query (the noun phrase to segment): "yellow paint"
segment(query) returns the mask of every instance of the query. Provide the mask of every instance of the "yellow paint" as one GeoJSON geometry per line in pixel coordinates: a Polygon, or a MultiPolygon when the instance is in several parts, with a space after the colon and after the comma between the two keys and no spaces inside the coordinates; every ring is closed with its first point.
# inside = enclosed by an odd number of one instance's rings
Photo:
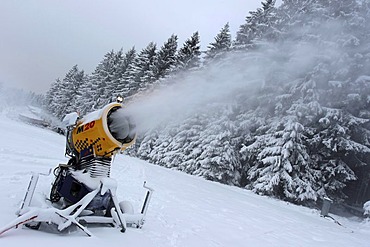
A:
{"type": "Polygon", "coordinates": [[[101,156],[110,157],[114,155],[119,151],[123,151],[130,146],[135,142],[135,137],[127,143],[122,143],[115,139],[110,132],[108,126],[107,122],[108,114],[112,111],[123,106],[119,103],[111,103],[106,106],[100,110],[93,112],[89,114],[85,117],[80,120],[77,125],[74,129],[72,133],[72,140],[74,148],[80,154],[84,149],[93,148],[93,152],[95,156],[101,156]]]}

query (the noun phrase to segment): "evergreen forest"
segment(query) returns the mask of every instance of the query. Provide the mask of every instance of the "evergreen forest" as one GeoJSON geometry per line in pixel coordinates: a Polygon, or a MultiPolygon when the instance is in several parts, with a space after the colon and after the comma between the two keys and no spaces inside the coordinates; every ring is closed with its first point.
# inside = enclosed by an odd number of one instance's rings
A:
{"type": "Polygon", "coordinates": [[[163,110],[156,112],[158,118],[141,116],[139,132],[136,144],[128,150],[128,154],[159,165],[222,183],[246,188],[256,193],[303,205],[317,204],[324,196],[338,202],[361,207],[370,197],[370,96],[370,2],[366,0],[285,0],[277,7],[274,0],[263,0],[260,8],[246,13],[245,23],[241,23],[237,34],[230,34],[229,22],[225,24],[207,47],[200,49],[201,34],[197,31],[182,44],[178,44],[178,38],[174,33],[161,46],[152,42],[140,51],[135,48],[107,52],[92,73],[88,74],[76,65],[67,72],[64,78],[55,80],[45,96],[44,104],[48,111],[61,120],[69,112],[79,111],[82,115],[100,108],[112,101],[119,95],[124,97],[125,104],[134,106],[153,98],[170,99],[162,104],[152,103],[163,110]],[[170,115],[166,113],[166,107],[173,107],[170,115]]]}

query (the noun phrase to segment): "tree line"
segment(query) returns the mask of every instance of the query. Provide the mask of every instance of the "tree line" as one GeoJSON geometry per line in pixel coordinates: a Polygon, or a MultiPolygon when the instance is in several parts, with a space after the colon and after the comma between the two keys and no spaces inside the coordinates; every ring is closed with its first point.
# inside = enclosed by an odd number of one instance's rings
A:
{"type": "MultiPolygon", "coordinates": [[[[159,87],[167,87],[171,78],[208,71],[231,71],[230,78],[237,74],[241,86],[234,90],[232,96],[204,106],[206,110],[190,116],[180,123],[174,121],[147,131],[137,142],[129,154],[163,166],[180,170],[215,181],[247,188],[259,194],[267,195],[300,204],[316,203],[324,196],[354,205],[361,205],[370,198],[369,176],[370,146],[370,50],[369,41],[370,5],[367,1],[345,0],[340,1],[324,0],[285,0],[279,7],[275,7],[275,0],[264,0],[261,7],[250,12],[232,40],[228,23],[223,26],[205,52],[200,51],[200,35],[196,31],[178,50],[177,35],[172,35],[159,49],[154,42],[138,52],[134,47],[126,52],[121,51],[109,51],[91,74],[86,74],[75,65],[63,79],[54,81],[45,97],[45,104],[50,112],[61,119],[68,112],[79,110],[83,114],[101,107],[120,95],[129,101],[139,95],[159,87]],[[250,82],[252,77],[256,81],[251,88],[250,82]],[[251,76],[253,70],[258,72],[251,76]]],[[[223,74],[226,84],[229,78],[223,74]]]]}

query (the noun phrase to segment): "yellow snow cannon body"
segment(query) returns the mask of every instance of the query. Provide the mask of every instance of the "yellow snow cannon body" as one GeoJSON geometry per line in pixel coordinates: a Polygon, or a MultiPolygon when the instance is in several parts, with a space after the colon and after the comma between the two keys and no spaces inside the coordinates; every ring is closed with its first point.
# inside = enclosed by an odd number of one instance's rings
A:
{"type": "Polygon", "coordinates": [[[67,147],[81,158],[92,155],[96,157],[110,157],[114,155],[119,151],[123,151],[134,143],[136,135],[134,132],[135,127],[128,117],[126,118],[115,119],[111,117],[118,109],[122,108],[122,104],[118,103],[111,103],[100,109],[88,114],[81,119],[77,121],[76,126],[68,133],[67,142],[67,147]]]}

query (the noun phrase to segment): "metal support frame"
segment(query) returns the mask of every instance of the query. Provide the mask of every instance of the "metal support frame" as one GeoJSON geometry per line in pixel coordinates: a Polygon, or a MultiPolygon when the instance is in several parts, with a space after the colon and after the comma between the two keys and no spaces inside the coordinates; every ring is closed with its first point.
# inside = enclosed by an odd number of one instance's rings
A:
{"type": "Polygon", "coordinates": [[[57,227],[58,231],[63,231],[73,224],[83,231],[88,236],[94,235],[80,222],[91,223],[112,224],[117,227],[121,228],[121,232],[125,232],[127,227],[127,226],[141,228],[144,224],[147,211],[154,190],[147,186],[145,181],[143,187],[148,190],[140,214],[129,214],[123,213],[119,205],[116,195],[117,184],[115,180],[111,178],[102,178],[99,187],[85,195],[80,201],[64,209],[59,209],[54,207],[42,208],[32,207],[31,203],[38,180],[40,174],[33,173],[24,199],[21,204],[20,208],[17,212],[18,217],[7,225],[0,229],[0,235],[5,232],[20,225],[43,222],[49,224],[54,223],[57,227]],[[107,192],[110,192],[114,207],[111,210],[111,217],[90,215],[85,216],[83,213],[86,208],[96,195],[100,193],[102,195],[107,192]]]}

